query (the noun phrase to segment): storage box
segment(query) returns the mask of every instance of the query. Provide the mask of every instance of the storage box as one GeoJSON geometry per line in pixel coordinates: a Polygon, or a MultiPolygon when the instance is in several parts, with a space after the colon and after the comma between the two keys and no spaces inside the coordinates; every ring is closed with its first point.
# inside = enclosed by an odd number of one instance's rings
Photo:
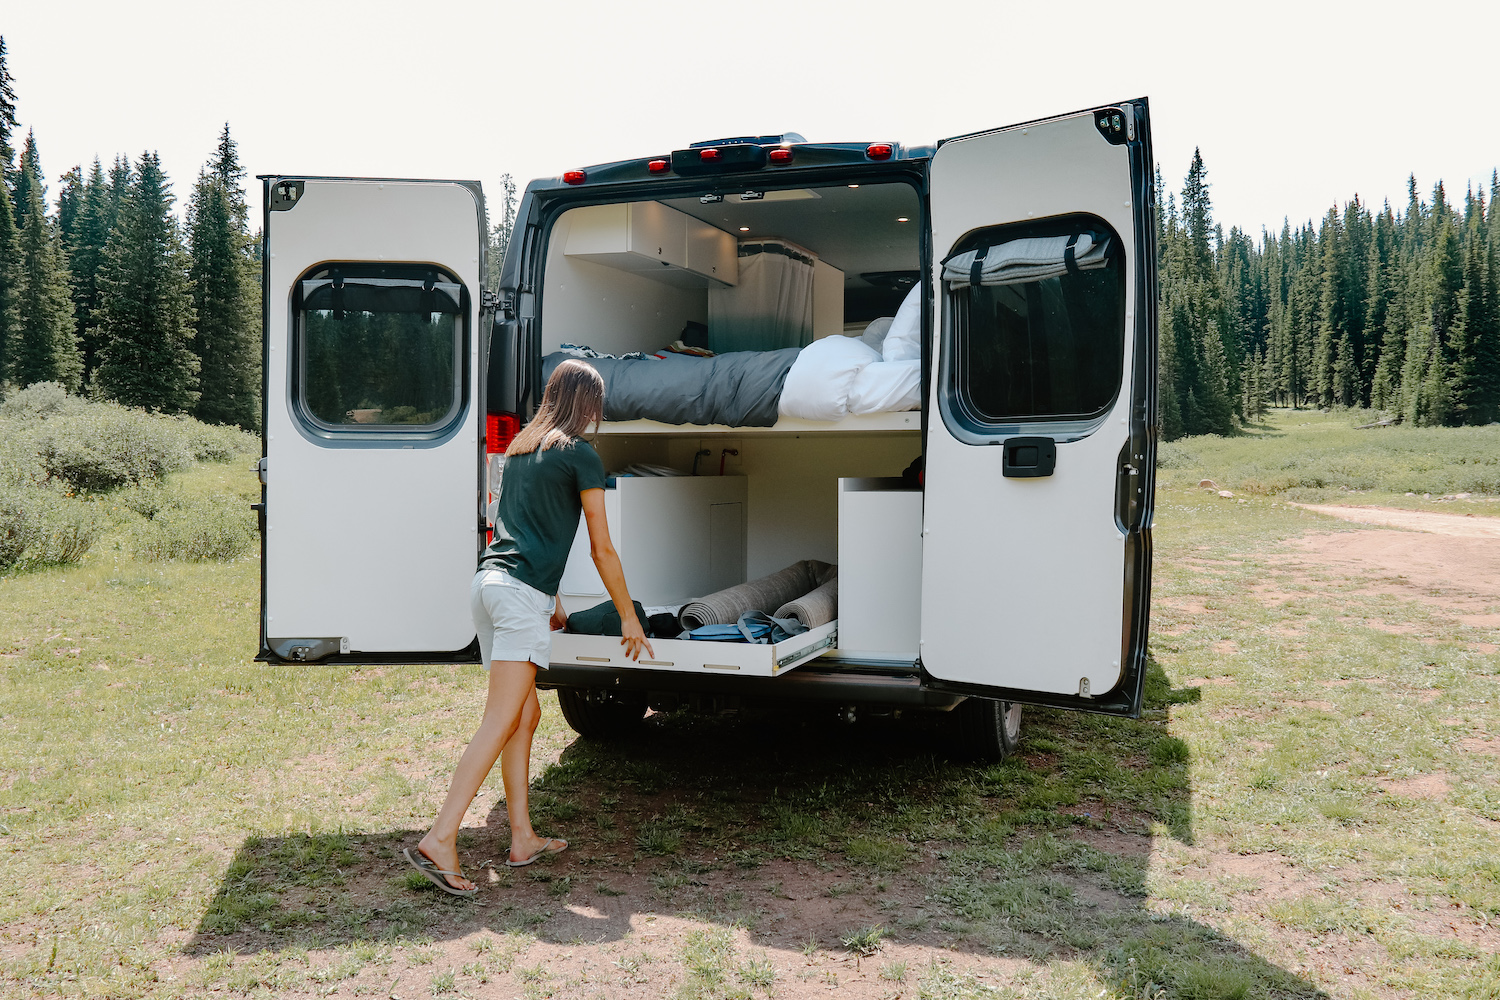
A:
{"type": "Polygon", "coordinates": [[[920,633],[922,557],[922,491],[898,478],[845,478],[838,481],[839,634],[838,645],[840,656],[909,660],[918,657],[920,633]]]}

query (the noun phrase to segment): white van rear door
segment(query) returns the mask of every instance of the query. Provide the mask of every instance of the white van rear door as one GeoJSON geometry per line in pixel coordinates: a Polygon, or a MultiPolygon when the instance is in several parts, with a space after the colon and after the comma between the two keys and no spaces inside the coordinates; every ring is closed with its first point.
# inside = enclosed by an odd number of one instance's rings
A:
{"type": "Polygon", "coordinates": [[[375,661],[461,660],[474,658],[468,591],[480,542],[483,415],[481,313],[485,215],[479,184],[467,182],[270,177],[265,179],[265,433],[261,659],[375,661]]]}
{"type": "Polygon", "coordinates": [[[921,661],[933,687],[1014,701],[1122,714],[1138,714],[1144,679],[1154,458],[1156,286],[1150,150],[1145,100],[950,140],[939,147],[930,164],[934,310],[926,444],[921,661]]]}

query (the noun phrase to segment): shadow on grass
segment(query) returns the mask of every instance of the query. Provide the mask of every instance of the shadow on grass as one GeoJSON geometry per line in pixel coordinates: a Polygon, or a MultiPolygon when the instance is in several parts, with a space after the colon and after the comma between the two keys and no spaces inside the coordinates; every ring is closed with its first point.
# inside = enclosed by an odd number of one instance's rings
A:
{"type": "Polygon", "coordinates": [[[849,726],[818,717],[656,715],[632,740],[608,744],[576,739],[532,785],[533,820],[539,831],[568,836],[570,851],[525,869],[498,868],[507,844],[503,802],[459,840],[463,866],[483,886],[477,903],[447,897],[406,869],[399,850],[421,836],[418,830],[250,838],[240,847],[186,951],[195,955],[464,937],[486,929],[582,946],[622,940],[644,914],[669,912],[705,922],[746,927],[760,948],[839,950],[849,933],[875,927],[902,944],[990,955],[1083,962],[1103,981],[1133,996],[1201,997],[1322,996],[1313,985],[1251,953],[1211,927],[1146,899],[1153,836],[1193,843],[1189,747],[1168,731],[1167,705],[1198,700],[1197,688],[1174,690],[1160,668],[1151,663],[1145,719],[1122,720],[1028,709],[1021,753],[998,766],[964,764],[939,753],[945,720],[872,720],[849,726]]]}

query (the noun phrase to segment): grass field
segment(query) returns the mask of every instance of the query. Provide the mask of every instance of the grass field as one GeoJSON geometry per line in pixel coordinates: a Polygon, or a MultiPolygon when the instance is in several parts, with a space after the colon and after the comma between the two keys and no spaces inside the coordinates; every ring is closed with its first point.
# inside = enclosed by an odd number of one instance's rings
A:
{"type": "MultiPolygon", "coordinates": [[[[466,870],[484,885],[478,904],[448,899],[407,873],[398,856],[433,814],[482,704],[476,668],[254,665],[259,570],[253,556],[226,563],[138,561],[126,525],[101,539],[79,565],[0,578],[0,989],[5,996],[754,997],[1089,998],[1500,997],[1500,662],[1494,629],[1449,616],[1438,599],[1323,570],[1292,546],[1307,534],[1380,531],[1313,516],[1287,501],[1377,503],[1492,514],[1500,431],[1353,430],[1349,416],[1278,412],[1245,438],[1188,440],[1165,448],[1158,503],[1149,708],[1139,721],[1027,710],[1022,754],[998,767],[948,761],[932,729],[900,723],[656,715],[636,742],[607,746],[574,739],[547,695],[533,770],[537,829],[570,838],[569,852],[527,870],[494,869],[507,841],[497,773],[475,802],[459,846],[466,870]],[[1237,497],[1198,488],[1203,477],[1237,497]]],[[[186,494],[246,491],[254,479],[237,465],[202,465],[173,477],[186,494]]]]}

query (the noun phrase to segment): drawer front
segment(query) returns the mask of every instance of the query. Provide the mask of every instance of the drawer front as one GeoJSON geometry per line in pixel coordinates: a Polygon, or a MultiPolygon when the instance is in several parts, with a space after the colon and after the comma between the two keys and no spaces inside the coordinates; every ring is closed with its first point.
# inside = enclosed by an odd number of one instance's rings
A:
{"type": "Polygon", "coordinates": [[[770,645],[666,639],[651,639],[655,656],[632,662],[626,654],[619,637],[562,633],[553,634],[551,662],[558,665],[581,664],[673,672],[728,674],[769,677],[784,673],[832,649],[836,643],[838,622],[834,621],[795,636],[781,643],[770,645]]]}

